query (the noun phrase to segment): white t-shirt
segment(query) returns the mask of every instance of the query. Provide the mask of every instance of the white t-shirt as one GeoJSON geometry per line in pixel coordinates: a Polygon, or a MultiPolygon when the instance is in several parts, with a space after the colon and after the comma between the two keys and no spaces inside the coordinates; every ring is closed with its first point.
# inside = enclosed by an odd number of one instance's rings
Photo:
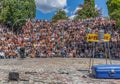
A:
{"type": "Polygon", "coordinates": [[[0,52],[0,56],[5,56],[5,53],[4,52],[0,52]]]}
{"type": "Polygon", "coordinates": [[[88,51],[89,50],[85,49],[85,53],[88,53],[88,51]]]}
{"type": "Polygon", "coordinates": [[[84,55],[84,53],[80,53],[80,56],[83,57],[84,55]]]}

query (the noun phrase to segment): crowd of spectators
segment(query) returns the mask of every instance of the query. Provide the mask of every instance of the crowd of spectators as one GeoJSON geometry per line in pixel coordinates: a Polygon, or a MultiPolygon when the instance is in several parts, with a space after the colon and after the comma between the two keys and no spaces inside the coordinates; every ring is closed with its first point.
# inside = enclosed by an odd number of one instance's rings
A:
{"type": "Polygon", "coordinates": [[[0,25],[0,58],[12,58],[17,56],[17,51],[16,47],[15,42],[17,42],[17,40],[16,35],[13,35],[11,31],[9,29],[2,25],[0,25]]]}
{"type": "Polygon", "coordinates": [[[33,20],[35,19],[30,20],[29,19],[23,27],[22,26],[22,31],[17,33],[17,35],[13,34],[11,31],[6,28],[0,27],[0,38],[1,36],[0,43],[0,56],[3,57],[7,58],[14,57],[14,58],[19,56],[18,54],[19,48],[24,47],[25,49],[25,53],[26,57],[33,57],[31,58],[38,57],[82,57],[91,57],[92,55],[93,48],[95,48],[95,57],[106,57],[109,52],[109,48],[107,47],[110,47],[110,53],[112,57],[119,58],[120,56],[120,35],[118,32],[118,30],[115,25],[115,21],[103,18],[91,18],[87,19],[83,19],[78,21],[66,20],[59,20],[58,22],[54,23],[47,21],[33,20]],[[99,28],[100,29],[102,29],[107,33],[111,34],[111,41],[109,42],[110,45],[107,43],[95,43],[96,47],[95,45],[94,47],[92,42],[87,42],[86,39],[86,35],[89,33],[98,33],[99,28]]]}

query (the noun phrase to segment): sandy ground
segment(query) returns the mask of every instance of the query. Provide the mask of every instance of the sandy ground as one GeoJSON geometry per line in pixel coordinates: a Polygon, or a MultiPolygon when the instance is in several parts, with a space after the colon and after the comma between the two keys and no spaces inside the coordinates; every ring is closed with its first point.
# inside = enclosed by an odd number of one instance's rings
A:
{"type": "MultiPolygon", "coordinates": [[[[120,84],[120,79],[96,79],[89,75],[88,71],[89,69],[90,60],[87,58],[25,58],[24,60],[18,59],[1,59],[0,62],[0,84],[120,84]],[[8,80],[8,76],[9,72],[19,72],[20,77],[19,81],[10,81],[8,80]]],[[[95,59],[94,61],[94,65],[103,64],[107,63],[106,62],[105,59],[95,59]]],[[[112,60],[113,64],[120,64],[120,61],[118,60],[112,60]]]]}

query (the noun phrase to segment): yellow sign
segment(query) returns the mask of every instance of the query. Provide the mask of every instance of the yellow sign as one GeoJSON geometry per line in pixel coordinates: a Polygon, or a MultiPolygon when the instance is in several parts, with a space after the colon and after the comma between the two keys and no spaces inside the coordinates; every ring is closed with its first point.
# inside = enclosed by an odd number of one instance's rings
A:
{"type": "MultiPolygon", "coordinates": [[[[99,41],[98,38],[98,34],[87,34],[87,41],[90,42],[98,42],[99,41]]],[[[102,41],[106,42],[110,41],[110,39],[111,35],[109,34],[104,34],[104,40],[102,41]]]]}

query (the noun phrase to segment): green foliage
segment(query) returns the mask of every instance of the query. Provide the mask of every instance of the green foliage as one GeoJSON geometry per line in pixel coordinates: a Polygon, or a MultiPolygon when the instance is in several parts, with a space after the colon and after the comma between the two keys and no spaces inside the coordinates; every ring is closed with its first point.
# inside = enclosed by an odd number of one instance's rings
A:
{"type": "MultiPolygon", "coordinates": [[[[26,19],[35,17],[35,13],[36,9],[35,0],[0,0],[0,23],[5,23],[3,24],[10,23],[8,24],[13,25],[13,23],[14,23],[19,19],[26,19]]],[[[18,25],[21,24],[20,22],[18,25]]]]}
{"type": "Polygon", "coordinates": [[[89,6],[94,7],[95,7],[95,3],[94,0],[84,0],[84,4],[89,4],[89,6]]]}
{"type": "Polygon", "coordinates": [[[111,19],[116,20],[118,26],[119,25],[120,27],[120,0],[108,0],[106,4],[107,4],[108,8],[108,12],[111,19]]]}
{"type": "Polygon", "coordinates": [[[99,9],[95,8],[95,5],[94,0],[85,0],[85,3],[84,4],[79,6],[81,9],[79,9],[76,13],[77,17],[75,18],[76,20],[79,19],[91,18],[91,17],[95,18],[93,17],[97,17],[101,15],[101,11],[100,13],[101,10],[97,10],[99,9]]]}
{"type": "Polygon", "coordinates": [[[53,16],[52,21],[53,22],[55,22],[62,19],[63,20],[65,20],[69,18],[66,16],[66,12],[63,10],[58,10],[56,14],[53,16]]]}

